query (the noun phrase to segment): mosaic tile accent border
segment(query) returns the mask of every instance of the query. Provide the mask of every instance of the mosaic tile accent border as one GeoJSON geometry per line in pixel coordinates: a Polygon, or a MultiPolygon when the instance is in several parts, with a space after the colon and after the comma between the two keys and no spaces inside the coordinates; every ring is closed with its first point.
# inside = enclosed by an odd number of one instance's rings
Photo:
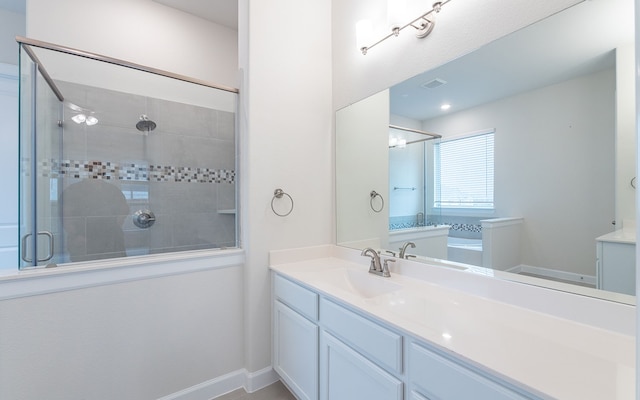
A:
{"type": "Polygon", "coordinates": [[[187,167],[169,166],[127,163],[121,163],[106,161],[46,160],[38,163],[41,176],[51,178],[103,179],[108,180],[152,182],[214,183],[235,183],[236,171],[229,169],[222,169],[187,167]]]}
{"type": "Polygon", "coordinates": [[[390,223],[389,226],[389,230],[395,230],[413,228],[427,226],[436,226],[437,224],[433,222],[428,221],[428,222],[421,224],[416,223],[418,222],[406,222],[390,223]]]}
{"type": "Polygon", "coordinates": [[[465,232],[482,233],[482,228],[481,224],[463,223],[456,223],[444,221],[436,222],[432,221],[428,221],[424,224],[418,224],[415,215],[408,218],[414,221],[407,220],[407,217],[396,217],[390,218],[389,230],[393,230],[413,228],[424,226],[449,225],[451,231],[465,232]]]}

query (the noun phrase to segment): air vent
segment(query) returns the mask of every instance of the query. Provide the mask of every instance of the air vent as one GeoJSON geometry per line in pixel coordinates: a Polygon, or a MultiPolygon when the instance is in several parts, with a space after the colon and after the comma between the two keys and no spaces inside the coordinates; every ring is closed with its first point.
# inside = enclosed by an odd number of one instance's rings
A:
{"type": "Polygon", "coordinates": [[[426,82],[421,85],[424,88],[429,89],[433,89],[438,87],[447,83],[444,79],[437,78],[426,82]]]}

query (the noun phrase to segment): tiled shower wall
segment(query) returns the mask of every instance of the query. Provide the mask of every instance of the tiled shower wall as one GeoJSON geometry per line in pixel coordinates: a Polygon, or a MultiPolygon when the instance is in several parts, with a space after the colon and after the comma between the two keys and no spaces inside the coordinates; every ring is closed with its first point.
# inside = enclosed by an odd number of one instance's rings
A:
{"type": "Polygon", "coordinates": [[[56,82],[65,98],[62,159],[59,167],[54,166],[62,180],[63,223],[67,251],[74,246],[69,239],[69,229],[84,229],[85,243],[73,251],[72,261],[122,256],[110,244],[114,235],[107,227],[122,223],[126,256],[197,249],[232,247],[236,246],[235,192],[235,113],[65,82],[56,82]],[[64,196],[66,188],[83,180],[94,185],[105,183],[117,187],[126,200],[126,209],[116,207],[117,200],[108,201],[104,199],[91,200],[86,196],[64,196]],[[70,118],[76,113],[68,106],[68,102],[95,112],[98,125],[75,124],[70,118]],[[155,224],[143,230],[134,225],[132,217],[136,210],[151,210],[156,216],[155,224]],[[137,130],[136,125],[143,113],[158,125],[156,129],[148,133],[137,130]],[[89,201],[95,203],[88,207],[81,203],[89,201]]]}

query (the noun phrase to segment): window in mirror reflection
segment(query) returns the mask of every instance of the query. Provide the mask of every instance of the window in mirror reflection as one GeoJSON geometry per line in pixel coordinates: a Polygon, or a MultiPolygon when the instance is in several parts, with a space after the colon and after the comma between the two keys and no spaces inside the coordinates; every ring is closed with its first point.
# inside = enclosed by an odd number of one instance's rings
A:
{"type": "Polygon", "coordinates": [[[493,209],[494,205],[494,130],[443,141],[434,144],[435,175],[434,188],[436,194],[435,198],[434,207],[444,208],[487,209],[493,209]]]}

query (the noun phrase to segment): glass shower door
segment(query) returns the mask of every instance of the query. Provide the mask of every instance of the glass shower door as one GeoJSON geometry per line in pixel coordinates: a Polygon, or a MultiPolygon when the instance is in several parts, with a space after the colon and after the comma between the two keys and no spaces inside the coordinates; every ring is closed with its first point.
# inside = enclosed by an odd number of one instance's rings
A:
{"type": "Polygon", "coordinates": [[[60,231],[61,223],[61,209],[58,199],[60,188],[59,165],[62,159],[62,126],[63,98],[28,46],[22,45],[20,52],[20,144],[19,213],[20,217],[19,226],[19,240],[20,268],[43,266],[50,266],[60,262],[60,252],[63,236],[60,231]]]}

